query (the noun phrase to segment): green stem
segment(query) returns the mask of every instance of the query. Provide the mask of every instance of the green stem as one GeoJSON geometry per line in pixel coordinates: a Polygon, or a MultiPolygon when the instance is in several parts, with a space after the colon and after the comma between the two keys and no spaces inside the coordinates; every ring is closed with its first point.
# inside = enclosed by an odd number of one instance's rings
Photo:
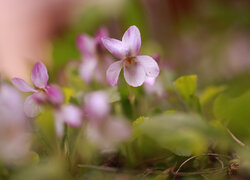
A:
{"type": "Polygon", "coordinates": [[[128,98],[130,103],[132,112],[131,111],[133,120],[134,120],[136,115],[135,112],[136,114],[135,105],[135,96],[136,98],[134,90],[131,86],[127,85],[129,94],[128,93],[128,98]]]}

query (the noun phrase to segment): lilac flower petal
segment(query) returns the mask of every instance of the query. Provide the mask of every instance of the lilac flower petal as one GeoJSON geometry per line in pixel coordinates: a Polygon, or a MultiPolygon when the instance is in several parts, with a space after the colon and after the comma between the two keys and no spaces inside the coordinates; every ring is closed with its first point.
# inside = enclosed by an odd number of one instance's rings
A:
{"type": "Polygon", "coordinates": [[[97,65],[97,61],[94,57],[88,56],[90,57],[85,57],[81,64],[79,69],[79,73],[83,80],[87,83],[89,83],[92,79],[94,73],[96,73],[95,70],[95,69],[97,65]]]}
{"type": "Polygon", "coordinates": [[[41,62],[37,62],[34,66],[32,70],[31,77],[31,79],[34,84],[37,88],[45,88],[47,84],[49,78],[46,66],[41,62]]]}
{"type": "Polygon", "coordinates": [[[128,51],[127,47],[123,45],[122,41],[120,41],[116,39],[104,37],[105,38],[102,38],[103,45],[104,45],[106,49],[116,57],[121,59],[125,58],[128,53],[128,51]]]}
{"type": "Polygon", "coordinates": [[[36,92],[36,90],[28,84],[22,79],[18,78],[13,78],[12,81],[12,83],[15,87],[24,92],[36,92]]]}
{"type": "Polygon", "coordinates": [[[78,50],[84,54],[86,56],[94,56],[95,54],[96,49],[96,45],[95,40],[91,37],[85,34],[81,35],[80,34],[77,38],[77,44],[78,50]]]}
{"type": "Polygon", "coordinates": [[[109,35],[107,28],[103,27],[99,28],[99,29],[96,34],[95,37],[96,44],[102,45],[100,46],[103,47],[102,38],[110,36],[109,35]]]}
{"type": "Polygon", "coordinates": [[[154,77],[146,77],[145,84],[152,86],[154,85],[156,78],[154,77]]]}
{"type": "Polygon", "coordinates": [[[35,100],[34,96],[36,93],[27,97],[24,103],[24,110],[25,114],[29,117],[32,118],[38,115],[41,111],[41,107],[37,101],[35,100]]]}
{"type": "Polygon", "coordinates": [[[82,113],[80,109],[76,106],[72,105],[65,105],[67,106],[63,106],[61,110],[62,112],[64,122],[68,124],[68,125],[73,127],[77,127],[81,126],[82,120],[82,113]]]}
{"type": "Polygon", "coordinates": [[[144,68],[147,76],[152,77],[156,77],[158,76],[160,71],[159,67],[157,63],[152,57],[148,56],[137,56],[136,59],[137,63],[138,61],[140,65],[141,64],[144,68]]]}
{"type": "Polygon", "coordinates": [[[57,88],[53,86],[48,86],[47,89],[47,94],[49,102],[50,102],[54,105],[59,105],[63,103],[63,95],[60,89],[57,88]]]}
{"type": "Polygon", "coordinates": [[[47,101],[47,95],[43,92],[36,92],[38,93],[34,93],[32,96],[35,101],[39,104],[44,103],[47,101]]]}
{"type": "Polygon", "coordinates": [[[111,86],[113,86],[117,85],[119,76],[121,70],[123,65],[123,61],[118,61],[113,63],[109,66],[109,67],[106,72],[106,78],[108,82],[111,86]]]}
{"type": "Polygon", "coordinates": [[[143,66],[142,66],[138,63],[134,63],[130,65],[126,65],[124,68],[124,76],[127,83],[132,86],[135,87],[141,86],[145,80],[146,76],[145,71],[143,66]]]}
{"type": "Polygon", "coordinates": [[[122,39],[122,43],[129,49],[129,56],[134,56],[138,55],[140,50],[141,44],[141,37],[139,29],[135,26],[130,26],[132,27],[129,27],[127,31],[124,34],[122,39]]]}
{"type": "Polygon", "coordinates": [[[86,95],[85,100],[85,105],[84,109],[86,114],[89,118],[89,119],[98,120],[105,118],[109,113],[110,108],[108,98],[106,94],[104,92],[100,91],[97,91],[86,95]]]}

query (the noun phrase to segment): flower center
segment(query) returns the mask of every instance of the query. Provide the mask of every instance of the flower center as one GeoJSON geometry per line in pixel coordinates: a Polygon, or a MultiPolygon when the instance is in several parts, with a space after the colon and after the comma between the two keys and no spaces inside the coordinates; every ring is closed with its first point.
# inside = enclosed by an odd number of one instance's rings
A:
{"type": "Polygon", "coordinates": [[[129,58],[128,60],[127,58],[127,62],[130,64],[132,64],[132,59],[129,58]]]}

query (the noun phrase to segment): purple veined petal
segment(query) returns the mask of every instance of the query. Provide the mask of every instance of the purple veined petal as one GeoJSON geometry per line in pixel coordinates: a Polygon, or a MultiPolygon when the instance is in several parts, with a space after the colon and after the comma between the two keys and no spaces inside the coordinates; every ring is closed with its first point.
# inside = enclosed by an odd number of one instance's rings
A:
{"type": "Polygon", "coordinates": [[[35,89],[28,84],[22,79],[18,78],[14,78],[11,80],[13,85],[18,89],[24,92],[37,92],[35,89]]]}
{"type": "Polygon", "coordinates": [[[47,91],[48,101],[52,103],[54,105],[59,105],[63,103],[63,95],[60,89],[59,89],[55,87],[50,85],[51,86],[47,86],[47,91]]]}
{"type": "Polygon", "coordinates": [[[145,71],[143,66],[142,66],[138,63],[134,62],[133,64],[129,65],[125,65],[124,70],[124,76],[127,83],[131,86],[136,87],[141,86],[144,82],[146,78],[146,76],[145,71]]]}
{"type": "Polygon", "coordinates": [[[110,108],[109,102],[108,99],[107,94],[101,91],[97,91],[86,95],[84,101],[85,102],[84,111],[89,118],[91,120],[95,121],[103,119],[109,114],[110,108]]]}
{"type": "Polygon", "coordinates": [[[34,97],[36,94],[37,93],[33,94],[27,97],[24,103],[24,111],[27,116],[31,118],[32,118],[38,115],[41,111],[41,107],[39,103],[38,103],[34,97]]]}
{"type": "Polygon", "coordinates": [[[96,43],[94,39],[94,38],[91,37],[85,34],[84,34],[77,36],[77,46],[78,50],[86,56],[94,56],[96,52],[96,43]]]}
{"type": "Polygon", "coordinates": [[[87,83],[89,83],[92,79],[94,72],[95,74],[95,69],[97,65],[97,61],[95,57],[89,56],[90,57],[85,57],[81,64],[79,69],[79,73],[83,80],[87,83]]]}
{"type": "Polygon", "coordinates": [[[111,64],[108,68],[106,72],[106,78],[108,83],[112,86],[113,86],[117,85],[119,77],[120,72],[123,66],[123,61],[121,60],[122,61],[118,61],[111,64]]]}
{"type": "Polygon", "coordinates": [[[127,47],[122,43],[123,42],[116,39],[105,37],[103,39],[102,37],[102,42],[105,48],[116,57],[121,59],[125,58],[128,53],[128,51],[127,47]]]}
{"type": "Polygon", "coordinates": [[[148,56],[137,56],[136,59],[136,61],[144,67],[145,71],[147,76],[152,77],[156,77],[158,76],[160,71],[159,67],[157,63],[152,57],[148,56]]]}
{"type": "Polygon", "coordinates": [[[37,62],[33,67],[31,75],[31,79],[34,84],[37,88],[44,88],[48,85],[47,84],[49,78],[46,66],[41,62],[37,62]]]}
{"type": "Polygon", "coordinates": [[[62,114],[63,121],[70,126],[74,127],[78,127],[81,126],[82,122],[82,112],[77,106],[71,105],[65,105],[67,106],[63,106],[61,110],[62,114]]]}
{"type": "Polygon", "coordinates": [[[146,77],[145,84],[152,86],[154,85],[156,78],[154,77],[146,77]]]}
{"type": "Polygon", "coordinates": [[[132,27],[129,27],[127,31],[124,34],[122,38],[122,43],[128,48],[129,52],[129,56],[134,56],[138,55],[140,50],[141,44],[141,37],[139,29],[135,26],[130,26],[132,27]]]}

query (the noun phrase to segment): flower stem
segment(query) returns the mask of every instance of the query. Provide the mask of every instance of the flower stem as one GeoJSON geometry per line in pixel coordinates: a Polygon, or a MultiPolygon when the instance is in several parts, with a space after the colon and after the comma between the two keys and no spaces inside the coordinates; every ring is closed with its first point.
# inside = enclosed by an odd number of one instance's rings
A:
{"type": "Polygon", "coordinates": [[[135,114],[136,116],[135,111],[136,113],[135,108],[135,99],[136,95],[135,97],[135,92],[133,88],[131,86],[127,85],[128,89],[128,97],[131,107],[132,112],[131,112],[133,120],[134,118],[135,120],[135,114]]]}

